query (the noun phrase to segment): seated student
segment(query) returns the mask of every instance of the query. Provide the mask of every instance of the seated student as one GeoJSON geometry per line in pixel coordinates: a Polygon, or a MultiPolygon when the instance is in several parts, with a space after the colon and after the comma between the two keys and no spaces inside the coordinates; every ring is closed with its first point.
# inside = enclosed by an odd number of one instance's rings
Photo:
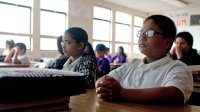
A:
{"type": "Polygon", "coordinates": [[[172,51],[170,55],[174,60],[178,59],[188,65],[200,65],[200,56],[197,52],[197,50],[192,48],[193,44],[193,36],[188,32],[181,32],[176,35],[175,44],[175,46],[172,51]]]}
{"type": "Polygon", "coordinates": [[[62,36],[59,36],[57,39],[57,48],[60,55],[53,60],[49,65],[48,63],[46,67],[48,68],[57,69],[62,69],[65,62],[66,62],[68,58],[69,57],[65,55],[62,48],[61,44],[62,40],[62,36]]]}
{"type": "Polygon", "coordinates": [[[106,48],[104,44],[99,44],[96,46],[97,60],[98,68],[99,72],[97,76],[97,78],[99,78],[105,75],[107,75],[110,71],[110,64],[108,60],[108,58],[107,60],[104,56],[106,51],[105,52],[106,48]]]}
{"type": "Polygon", "coordinates": [[[0,57],[0,62],[4,62],[5,57],[8,55],[14,46],[15,44],[13,40],[6,40],[6,44],[5,49],[0,57]]]}
{"type": "Polygon", "coordinates": [[[122,46],[121,45],[118,49],[118,53],[114,56],[113,55],[111,63],[125,63],[126,61],[127,56],[126,55],[124,52],[124,50],[122,46]]]}
{"type": "Polygon", "coordinates": [[[65,33],[63,37],[62,48],[63,46],[63,51],[69,58],[63,66],[63,70],[78,72],[82,73],[86,75],[85,80],[86,84],[86,88],[94,88],[96,76],[97,67],[97,63],[95,54],[93,49],[91,45],[88,41],[88,36],[86,31],[81,28],[76,27],[72,27],[65,31],[65,33]]]}
{"type": "Polygon", "coordinates": [[[25,64],[29,65],[30,64],[29,59],[27,55],[25,55],[26,53],[26,45],[23,43],[16,43],[15,46],[6,57],[4,61],[4,62],[8,63],[21,64],[25,64]]]}
{"type": "Polygon", "coordinates": [[[167,53],[168,53],[172,45],[175,38],[176,32],[176,28],[172,20],[166,16],[158,15],[152,15],[145,19],[142,29],[138,33],[139,38],[138,43],[141,54],[142,52],[146,57],[143,59],[134,59],[124,64],[118,68],[110,72],[109,74],[98,79],[96,83],[96,91],[100,99],[111,100],[119,100],[136,102],[151,103],[155,103],[182,104],[186,102],[189,98],[193,89],[193,84],[192,75],[187,65],[178,60],[173,60],[167,57],[167,53]]]}
{"type": "Polygon", "coordinates": [[[109,49],[110,48],[106,47],[105,55],[105,59],[106,57],[111,64],[112,61],[112,57],[109,53],[109,49]]]}

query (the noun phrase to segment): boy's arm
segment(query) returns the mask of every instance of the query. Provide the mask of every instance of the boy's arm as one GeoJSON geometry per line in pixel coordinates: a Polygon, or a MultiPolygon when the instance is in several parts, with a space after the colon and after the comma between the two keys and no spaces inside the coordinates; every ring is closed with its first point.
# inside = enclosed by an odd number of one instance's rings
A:
{"type": "Polygon", "coordinates": [[[7,63],[11,63],[12,61],[12,57],[15,52],[15,51],[14,47],[6,57],[5,56],[4,62],[7,63]]]}
{"type": "Polygon", "coordinates": [[[12,63],[17,64],[21,64],[20,60],[18,60],[18,54],[19,52],[17,47],[15,47],[15,52],[13,58],[12,63]]]}

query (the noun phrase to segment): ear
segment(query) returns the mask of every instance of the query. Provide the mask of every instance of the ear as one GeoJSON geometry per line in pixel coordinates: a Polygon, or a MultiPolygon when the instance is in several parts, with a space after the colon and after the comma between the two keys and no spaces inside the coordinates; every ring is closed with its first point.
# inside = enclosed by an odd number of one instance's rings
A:
{"type": "Polygon", "coordinates": [[[81,42],[79,44],[79,48],[78,46],[79,50],[83,50],[84,48],[84,44],[85,43],[81,42]]]}

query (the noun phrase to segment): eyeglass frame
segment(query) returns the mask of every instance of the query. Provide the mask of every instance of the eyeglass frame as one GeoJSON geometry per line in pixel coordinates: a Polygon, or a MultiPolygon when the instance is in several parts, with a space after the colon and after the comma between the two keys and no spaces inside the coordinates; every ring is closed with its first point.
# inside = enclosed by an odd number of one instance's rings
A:
{"type": "Polygon", "coordinates": [[[70,40],[63,40],[60,44],[62,45],[60,46],[68,45],[73,42],[69,41],[70,40]]]}
{"type": "Polygon", "coordinates": [[[150,38],[153,37],[154,35],[159,34],[159,35],[164,35],[164,34],[153,29],[148,29],[148,30],[142,32],[142,30],[138,31],[138,33],[137,33],[137,37],[140,37],[141,38],[141,37],[147,37],[147,38],[150,38]],[[150,31],[152,31],[151,35],[149,34],[148,34],[150,31]],[[148,35],[150,35],[149,37],[148,35]],[[142,32],[142,33],[141,32],[142,32]]]}

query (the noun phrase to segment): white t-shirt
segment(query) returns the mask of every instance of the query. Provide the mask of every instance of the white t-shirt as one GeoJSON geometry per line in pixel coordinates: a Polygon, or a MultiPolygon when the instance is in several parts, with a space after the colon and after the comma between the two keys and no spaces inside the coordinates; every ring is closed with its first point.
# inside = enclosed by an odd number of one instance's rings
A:
{"type": "Polygon", "coordinates": [[[30,64],[29,59],[27,55],[23,55],[21,56],[16,57],[18,58],[18,59],[21,63],[22,64],[29,64],[29,62],[30,64]]]}
{"type": "Polygon", "coordinates": [[[81,56],[73,62],[72,61],[72,57],[71,57],[67,60],[63,66],[63,69],[61,70],[72,71],[73,71],[77,63],[80,59],[81,56]],[[72,62],[72,63],[71,64],[71,62],[72,62]]]}
{"type": "MultiPolygon", "coordinates": [[[[137,59],[135,59],[124,64],[118,68],[110,72],[108,75],[119,81],[123,88],[139,88],[145,88],[162,87],[173,86],[177,88],[183,93],[184,97],[184,102],[186,102],[189,98],[193,89],[193,83],[192,74],[187,65],[178,60],[172,60],[167,57],[165,57],[161,59],[151,63],[147,64],[144,63],[143,60],[137,59]]],[[[166,94],[168,93],[163,93],[166,94]]]]}

